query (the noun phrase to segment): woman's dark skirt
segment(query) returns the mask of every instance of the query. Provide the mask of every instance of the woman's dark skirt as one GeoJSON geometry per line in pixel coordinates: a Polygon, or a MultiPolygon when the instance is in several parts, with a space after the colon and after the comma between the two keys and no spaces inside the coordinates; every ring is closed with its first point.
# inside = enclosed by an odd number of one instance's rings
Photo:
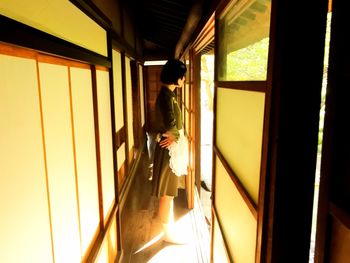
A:
{"type": "Polygon", "coordinates": [[[171,170],[169,166],[169,151],[165,148],[161,148],[157,142],[155,149],[154,156],[153,168],[152,189],[152,195],[159,197],[166,196],[164,195],[170,196],[174,196],[174,197],[178,195],[179,179],[171,170]]]}

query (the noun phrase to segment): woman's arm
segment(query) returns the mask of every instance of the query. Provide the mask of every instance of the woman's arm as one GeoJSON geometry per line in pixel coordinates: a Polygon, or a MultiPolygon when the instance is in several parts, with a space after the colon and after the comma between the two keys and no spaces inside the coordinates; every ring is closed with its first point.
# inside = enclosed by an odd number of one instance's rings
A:
{"type": "Polygon", "coordinates": [[[161,147],[167,147],[173,143],[173,142],[178,140],[179,136],[179,131],[177,127],[177,121],[174,109],[173,100],[176,98],[172,97],[167,97],[163,100],[161,112],[162,110],[162,112],[164,124],[166,131],[163,135],[160,144],[161,147]]]}

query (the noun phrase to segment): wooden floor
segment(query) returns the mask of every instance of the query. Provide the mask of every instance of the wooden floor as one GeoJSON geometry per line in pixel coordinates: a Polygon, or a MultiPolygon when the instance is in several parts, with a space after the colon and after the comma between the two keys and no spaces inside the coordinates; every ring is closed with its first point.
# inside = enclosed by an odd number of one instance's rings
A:
{"type": "Polygon", "coordinates": [[[195,208],[191,210],[187,209],[185,190],[181,189],[178,196],[174,201],[176,223],[190,242],[184,245],[178,245],[167,243],[162,240],[162,228],[160,220],[157,213],[158,209],[158,199],[150,195],[152,182],[148,180],[149,175],[148,158],[146,153],[142,153],[140,164],[136,172],[126,201],[121,214],[122,241],[123,255],[121,261],[123,263],[166,262],[197,263],[205,263],[209,262],[209,231],[200,205],[197,204],[200,202],[197,194],[195,208]]]}

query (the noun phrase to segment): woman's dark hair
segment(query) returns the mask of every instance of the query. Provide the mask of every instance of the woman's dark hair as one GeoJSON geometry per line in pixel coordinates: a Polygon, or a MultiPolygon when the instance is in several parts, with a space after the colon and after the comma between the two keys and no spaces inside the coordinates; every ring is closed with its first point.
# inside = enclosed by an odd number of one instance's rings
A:
{"type": "Polygon", "coordinates": [[[176,85],[178,83],[178,79],[184,77],[187,70],[185,64],[179,60],[173,59],[169,59],[163,67],[162,70],[160,78],[161,82],[165,84],[174,84],[176,85]]]}

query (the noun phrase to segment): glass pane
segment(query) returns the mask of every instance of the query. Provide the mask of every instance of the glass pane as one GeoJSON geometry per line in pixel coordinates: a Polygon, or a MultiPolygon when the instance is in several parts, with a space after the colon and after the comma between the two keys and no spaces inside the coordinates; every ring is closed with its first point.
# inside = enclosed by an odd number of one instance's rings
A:
{"type": "Polygon", "coordinates": [[[241,1],[237,2],[228,9],[219,20],[219,34],[218,79],[221,81],[237,81],[260,80],[266,80],[267,72],[270,18],[271,5],[270,0],[258,0],[256,1],[241,1]]]}

